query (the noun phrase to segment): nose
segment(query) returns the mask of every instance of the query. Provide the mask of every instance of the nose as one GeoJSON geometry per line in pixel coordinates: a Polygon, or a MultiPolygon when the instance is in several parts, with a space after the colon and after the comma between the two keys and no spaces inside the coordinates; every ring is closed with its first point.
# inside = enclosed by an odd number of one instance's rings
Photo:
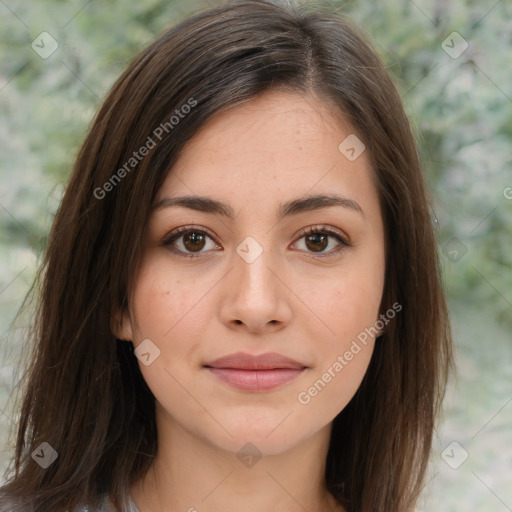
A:
{"type": "Polygon", "coordinates": [[[289,302],[290,292],[280,274],[277,263],[272,257],[271,249],[266,249],[253,261],[244,259],[238,253],[233,255],[233,269],[224,277],[220,314],[221,321],[231,329],[248,332],[264,334],[281,330],[290,322],[292,315],[291,306],[289,302]]]}

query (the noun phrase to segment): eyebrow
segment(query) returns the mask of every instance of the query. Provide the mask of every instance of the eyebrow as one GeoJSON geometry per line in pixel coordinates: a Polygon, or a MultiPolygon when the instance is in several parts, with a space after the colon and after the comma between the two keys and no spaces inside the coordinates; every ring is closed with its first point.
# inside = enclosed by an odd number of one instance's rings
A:
{"type": "MultiPolygon", "coordinates": [[[[333,194],[334,195],[317,194],[300,198],[281,204],[278,210],[277,215],[279,221],[285,217],[315,210],[336,206],[340,206],[354,211],[364,216],[363,210],[358,203],[349,198],[333,194]]],[[[154,211],[176,206],[183,207],[203,212],[221,215],[231,219],[235,217],[233,208],[229,205],[205,196],[195,196],[166,197],[157,202],[151,209],[154,211]]]]}

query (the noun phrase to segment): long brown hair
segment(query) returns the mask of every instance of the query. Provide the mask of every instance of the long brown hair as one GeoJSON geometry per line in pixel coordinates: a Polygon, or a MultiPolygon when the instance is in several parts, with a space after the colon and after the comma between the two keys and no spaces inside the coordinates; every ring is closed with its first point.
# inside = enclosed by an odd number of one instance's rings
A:
{"type": "Polygon", "coordinates": [[[157,192],[186,142],[215,114],[279,85],[337,106],[363,140],[370,155],[384,218],[387,256],[382,312],[397,302],[403,307],[376,346],[367,373],[354,398],[334,420],[325,474],[327,488],[348,511],[401,512],[410,510],[419,496],[429,457],[433,431],[452,361],[450,331],[425,183],[414,139],[396,87],[366,37],[341,15],[328,6],[282,5],[265,1],[234,1],[202,11],[171,28],[140,53],[113,86],[96,115],[78,155],[65,194],[53,224],[43,262],[33,290],[39,290],[37,313],[34,322],[34,350],[26,372],[12,473],[2,491],[37,511],[63,511],[84,503],[94,504],[102,493],[109,492],[116,506],[126,506],[124,499],[131,484],[146,473],[157,451],[154,398],[142,377],[131,344],[116,339],[111,330],[111,318],[116,306],[124,307],[139,261],[150,207],[157,192]],[[44,441],[58,452],[58,460],[43,470],[30,455],[44,441]]]}

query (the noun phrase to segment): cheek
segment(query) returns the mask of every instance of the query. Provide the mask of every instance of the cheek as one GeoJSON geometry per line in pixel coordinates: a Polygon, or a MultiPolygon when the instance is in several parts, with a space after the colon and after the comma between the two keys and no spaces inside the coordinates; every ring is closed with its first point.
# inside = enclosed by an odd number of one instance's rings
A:
{"type": "Polygon", "coordinates": [[[297,395],[297,401],[302,409],[301,413],[319,419],[321,423],[326,423],[332,420],[346,407],[357,391],[366,373],[373,350],[373,340],[364,345],[356,341],[354,345],[349,345],[346,350],[338,352],[307,384],[297,395]],[[351,359],[347,360],[347,353],[351,354],[351,359]]]}
{"type": "Polygon", "coordinates": [[[198,325],[203,315],[201,311],[204,306],[202,299],[213,284],[203,279],[197,280],[192,276],[184,276],[179,274],[173,266],[165,263],[165,258],[153,258],[150,263],[149,260],[142,269],[137,279],[137,285],[133,298],[133,317],[138,338],[149,338],[153,337],[163,343],[174,336],[175,331],[180,333],[180,338],[187,334],[187,330],[192,329],[191,336],[198,325]]]}
{"type": "Polygon", "coordinates": [[[373,326],[378,318],[383,289],[384,271],[374,262],[373,266],[368,265],[362,260],[342,268],[338,272],[313,280],[301,280],[297,288],[297,295],[304,298],[304,303],[309,309],[307,315],[310,320],[308,327],[314,340],[319,334],[325,342],[326,351],[330,351],[342,348],[366,328],[373,326]],[[316,337],[313,333],[316,328],[316,337]]]}
{"type": "Polygon", "coordinates": [[[155,345],[158,354],[149,365],[145,365],[141,359],[138,364],[144,379],[159,403],[165,404],[168,410],[180,409],[182,403],[185,411],[192,407],[194,415],[201,418],[205,410],[190,403],[190,397],[183,386],[187,381],[190,372],[198,360],[201,338],[206,330],[200,321],[207,316],[204,310],[206,301],[201,301],[208,289],[208,283],[201,282],[178,275],[171,267],[164,262],[152,260],[145,263],[138,277],[132,301],[132,311],[134,327],[134,344],[136,348],[143,340],[148,339],[155,345]]]}
{"type": "Polygon", "coordinates": [[[373,278],[363,281],[359,279],[342,279],[336,284],[326,288],[314,300],[316,310],[321,312],[322,320],[328,328],[324,328],[322,339],[318,341],[318,330],[311,325],[309,338],[316,339],[316,366],[309,379],[305,381],[297,400],[308,413],[322,419],[322,421],[331,421],[349,403],[359,387],[368,369],[375,343],[375,323],[377,319],[381,297],[382,280],[377,274],[375,283],[371,282],[373,278]]]}
{"type": "Polygon", "coordinates": [[[308,302],[322,321],[321,340],[318,336],[318,322],[308,322],[309,337],[316,340],[316,367],[309,380],[305,382],[298,400],[309,412],[316,413],[323,418],[333,418],[344,408],[353,397],[365,375],[373,352],[375,341],[375,324],[379,316],[379,308],[383,292],[384,268],[377,253],[374,258],[356,257],[328,280],[319,280],[317,288],[304,282],[303,294],[309,289],[308,302]]]}
{"type": "Polygon", "coordinates": [[[162,258],[154,257],[146,260],[137,279],[137,283],[132,300],[132,316],[134,328],[134,344],[136,348],[143,340],[148,339],[157,346],[160,355],[149,366],[139,363],[142,374],[156,396],[162,388],[167,393],[180,394],[179,386],[172,376],[181,383],[201,358],[200,347],[208,328],[207,322],[211,315],[212,302],[208,300],[208,292],[216,284],[214,279],[197,279],[192,275],[183,275],[162,258]]]}

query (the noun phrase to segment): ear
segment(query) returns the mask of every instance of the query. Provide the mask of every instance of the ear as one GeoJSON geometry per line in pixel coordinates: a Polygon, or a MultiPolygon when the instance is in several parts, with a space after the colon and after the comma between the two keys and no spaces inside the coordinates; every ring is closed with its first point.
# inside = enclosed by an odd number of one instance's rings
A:
{"type": "Polygon", "coordinates": [[[129,341],[133,341],[133,329],[132,325],[131,316],[127,306],[123,307],[116,305],[113,312],[111,316],[110,328],[113,334],[119,339],[129,341]]]}

